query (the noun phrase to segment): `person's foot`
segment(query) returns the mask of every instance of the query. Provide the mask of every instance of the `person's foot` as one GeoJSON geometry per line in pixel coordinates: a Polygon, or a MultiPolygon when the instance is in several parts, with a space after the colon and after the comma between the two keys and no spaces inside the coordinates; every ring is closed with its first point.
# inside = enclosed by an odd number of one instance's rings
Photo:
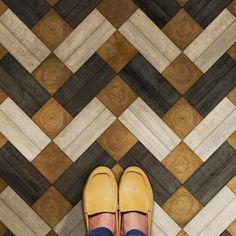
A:
{"type": "Polygon", "coordinates": [[[101,227],[105,227],[111,230],[114,235],[115,233],[116,224],[115,215],[111,213],[99,213],[101,214],[97,214],[93,216],[91,216],[89,217],[89,221],[90,231],[91,231],[97,228],[101,227]]]}
{"type": "Polygon", "coordinates": [[[124,213],[122,217],[122,221],[121,234],[122,236],[129,232],[130,230],[135,229],[139,230],[145,234],[146,235],[148,235],[148,218],[146,214],[144,214],[137,212],[127,212],[129,213],[124,213]]]}

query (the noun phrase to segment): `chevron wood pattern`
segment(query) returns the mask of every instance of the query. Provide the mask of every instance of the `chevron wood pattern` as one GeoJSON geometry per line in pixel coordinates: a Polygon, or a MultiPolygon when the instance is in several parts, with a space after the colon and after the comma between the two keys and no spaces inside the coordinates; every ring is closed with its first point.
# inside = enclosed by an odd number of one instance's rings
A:
{"type": "Polygon", "coordinates": [[[236,0],[119,0],[0,0],[0,236],[85,236],[82,202],[82,191],[89,173],[98,166],[106,166],[112,170],[118,181],[125,167],[137,165],[146,172],[152,185],[155,199],[152,232],[152,236],[236,236],[236,230],[236,17],[236,0]]]}

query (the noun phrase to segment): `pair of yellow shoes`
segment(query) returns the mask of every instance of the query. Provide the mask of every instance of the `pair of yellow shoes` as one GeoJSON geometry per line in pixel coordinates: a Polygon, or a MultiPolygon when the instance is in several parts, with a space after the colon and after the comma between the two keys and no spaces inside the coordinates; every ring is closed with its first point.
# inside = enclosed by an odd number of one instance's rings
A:
{"type": "Polygon", "coordinates": [[[106,167],[99,167],[94,170],[90,175],[85,186],[83,194],[83,201],[84,213],[87,230],[89,233],[89,217],[95,214],[104,213],[114,213],[116,217],[117,232],[120,232],[121,222],[121,217],[123,213],[130,212],[140,212],[146,214],[148,218],[148,236],[150,236],[152,218],[153,206],[153,194],[151,186],[147,177],[145,173],[139,168],[134,166],[126,169],[123,174],[121,178],[119,186],[119,191],[115,177],[110,169],[106,167]]]}

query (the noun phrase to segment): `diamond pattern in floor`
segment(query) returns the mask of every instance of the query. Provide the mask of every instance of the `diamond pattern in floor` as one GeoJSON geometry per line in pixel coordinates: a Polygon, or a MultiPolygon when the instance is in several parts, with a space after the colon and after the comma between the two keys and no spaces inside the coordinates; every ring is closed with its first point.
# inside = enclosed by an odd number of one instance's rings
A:
{"type": "Polygon", "coordinates": [[[223,236],[236,236],[236,18],[236,0],[119,0],[69,0],[0,0],[0,236],[16,235],[21,236],[85,236],[85,231],[81,201],[84,183],[90,172],[99,165],[110,167],[118,179],[127,166],[136,165],[142,168],[147,174],[152,184],[155,198],[152,236],[223,236]]]}

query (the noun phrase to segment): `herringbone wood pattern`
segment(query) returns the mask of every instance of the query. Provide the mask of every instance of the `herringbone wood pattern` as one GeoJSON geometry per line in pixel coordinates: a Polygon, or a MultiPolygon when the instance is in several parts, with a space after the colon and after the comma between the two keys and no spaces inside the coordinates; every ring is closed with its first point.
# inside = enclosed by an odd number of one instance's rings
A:
{"type": "Polygon", "coordinates": [[[127,166],[136,165],[142,168],[147,174],[152,184],[155,197],[155,205],[152,232],[152,236],[198,236],[236,235],[236,28],[236,0],[119,0],[73,0],[0,0],[0,235],[39,236],[84,236],[85,232],[81,200],[84,183],[90,172],[98,166],[103,165],[112,169],[118,179],[127,166]]]}

